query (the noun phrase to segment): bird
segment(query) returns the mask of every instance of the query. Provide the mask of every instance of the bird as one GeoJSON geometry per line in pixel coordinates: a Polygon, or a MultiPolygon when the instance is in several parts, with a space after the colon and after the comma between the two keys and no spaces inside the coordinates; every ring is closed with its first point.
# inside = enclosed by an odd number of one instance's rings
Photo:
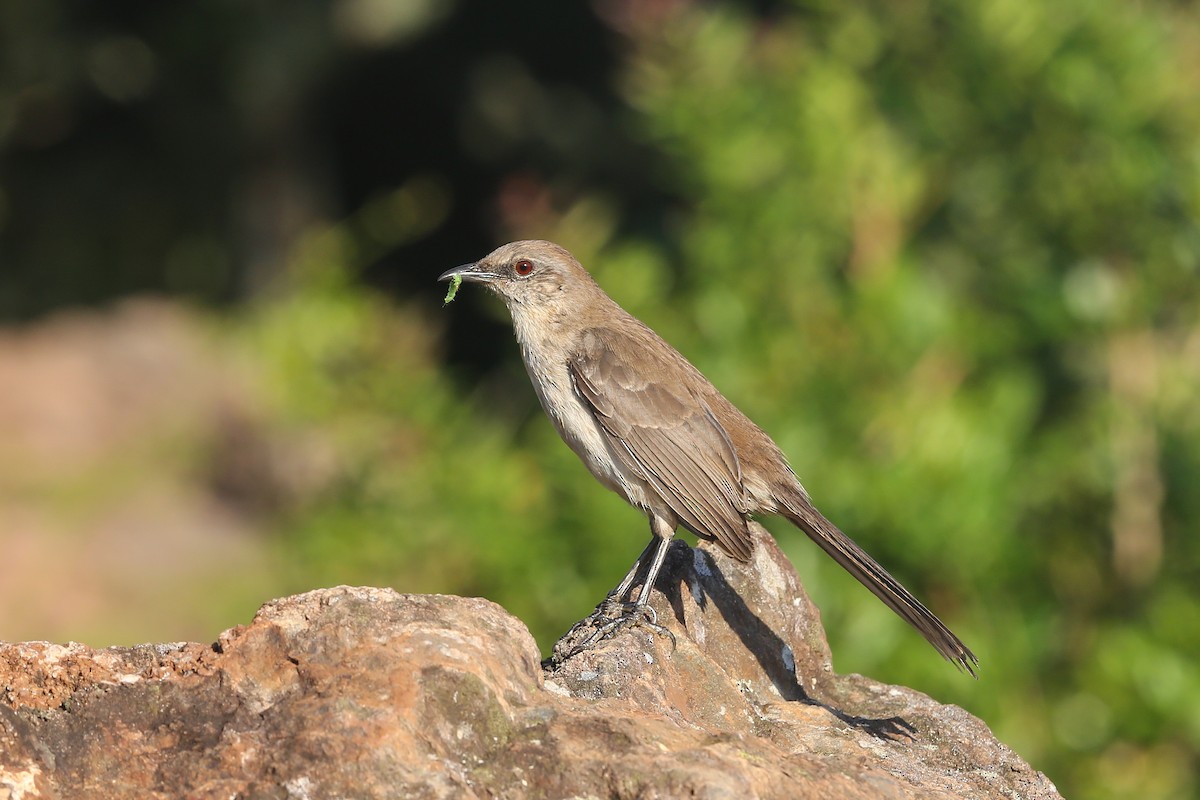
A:
{"type": "Polygon", "coordinates": [[[478,283],[500,297],[508,308],[523,361],[540,404],[562,439],[600,483],[648,516],[652,539],[621,583],[608,595],[634,614],[644,612],[673,536],[681,526],[741,563],[750,560],[752,541],[748,525],[755,515],[780,515],[793,524],[920,634],[948,661],[975,677],[978,660],[969,648],[936,616],[883,567],[817,509],[778,445],[718,390],[690,361],[646,325],[613,301],[569,250],[549,241],[527,240],[504,244],[480,259],[443,272],[438,280],[453,280],[451,297],[459,282],[478,283]],[[637,576],[645,571],[636,600],[631,599],[637,576]]]}

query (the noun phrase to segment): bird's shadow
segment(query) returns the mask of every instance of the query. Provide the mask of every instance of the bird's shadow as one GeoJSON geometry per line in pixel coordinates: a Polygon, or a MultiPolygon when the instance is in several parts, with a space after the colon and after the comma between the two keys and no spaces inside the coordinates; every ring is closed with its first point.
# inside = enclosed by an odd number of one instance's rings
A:
{"type": "Polygon", "coordinates": [[[783,699],[817,706],[826,710],[851,727],[881,739],[894,740],[913,739],[918,729],[902,717],[873,718],[851,714],[810,695],[797,678],[795,662],[788,664],[783,653],[793,653],[790,643],[786,642],[750,608],[726,578],[715,559],[709,553],[676,541],[669,552],[667,565],[657,587],[666,597],[678,622],[686,631],[685,612],[682,591],[685,587],[702,611],[710,600],[726,622],[757,661],[783,699]],[[705,575],[696,570],[696,558],[704,559],[705,575]]]}

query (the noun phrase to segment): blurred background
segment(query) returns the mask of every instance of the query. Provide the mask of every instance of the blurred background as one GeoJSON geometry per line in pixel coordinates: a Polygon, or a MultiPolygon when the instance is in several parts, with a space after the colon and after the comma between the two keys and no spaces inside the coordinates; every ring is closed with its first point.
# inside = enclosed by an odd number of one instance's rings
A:
{"type": "Polygon", "coordinates": [[[978,714],[1070,798],[1200,798],[1200,6],[1166,0],[941,0],[814,2],[311,0],[93,3],[7,0],[0,5],[0,637],[109,644],[213,638],[274,596],[340,582],[489,597],[523,618],[545,648],[622,576],[648,537],[645,519],[596,485],[536,408],[501,304],[469,286],[444,310],[436,274],[514,238],[553,238],[574,251],[618,301],[674,343],[781,445],[820,507],[932,606],[981,656],[981,681],[966,680],[791,527],[770,522],[822,611],[838,669],[912,686],[978,714]]]}

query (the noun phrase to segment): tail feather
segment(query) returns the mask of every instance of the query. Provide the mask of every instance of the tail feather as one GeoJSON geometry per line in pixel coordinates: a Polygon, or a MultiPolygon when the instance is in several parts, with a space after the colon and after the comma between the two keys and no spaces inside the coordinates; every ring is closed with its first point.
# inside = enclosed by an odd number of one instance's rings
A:
{"type": "Polygon", "coordinates": [[[928,642],[948,660],[975,677],[978,659],[950,629],[857,544],[820,513],[806,498],[799,496],[781,505],[780,513],[802,530],[831,557],[903,619],[924,636],[928,642]]]}

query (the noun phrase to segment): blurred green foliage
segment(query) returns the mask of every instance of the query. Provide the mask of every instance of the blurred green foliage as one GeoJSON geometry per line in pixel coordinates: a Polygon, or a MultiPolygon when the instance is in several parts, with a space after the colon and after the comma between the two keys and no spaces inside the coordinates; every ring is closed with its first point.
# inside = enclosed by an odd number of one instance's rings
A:
{"type": "MultiPolygon", "coordinates": [[[[1200,9],[1188,4],[1107,0],[919,0],[903,3],[780,3],[757,15],[735,4],[602,3],[602,14],[626,39],[618,88],[631,110],[621,126],[661,156],[651,180],[678,202],[665,229],[633,219],[619,192],[585,191],[554,207],[555,175],[501,201],[506,236],[554,238],[574,251],[616,299],[673,343],[779,442],[819,506],[938,612],[981,657],[981,681],[966,680],[795,530],[767,519],[823,612],[837,668],[915,687],[974,712],[1072,798],[1200,798],[1200,350],[1200,9]]],[[[277,523],[292,590],[327,583],[377,583],[408,591],[486,595],[526,620],[544,649],[622,576],[649,536],[644,518],[595,483],[542,417],[516,355],[482,375],[455,372],[442,335],[452,320],[482,316],[503,325],[503,307],[469,286],[444,310],[433,278],[452,263],[404,262],[403,269],[428,273],[428,302],[390,300],[357,280],[391,246],[449,230],[464,201],[456,183],[425,164],[336,226],[305,220],[282,284],[229,314],[225,332],[265,390],[276,435],[313,444],[294,468],[318,475],[277,523]]],[[[560,133],[552,96],[528,76],[486,71],[494,117],[538,133],[504,146],[516,151],[560,133]]],[[[0,223],[36,212],[0,189],[0,223]]],[[[233,262],[205,228],[199,261],[233,262]]],[[[467,144],[487,150],[487,114],[477,114],[467,144]]],[[[568,156],[604,149],[587,140],[557,143],[568,156]]],[[[74,240],[57,232],[39,234],[67,248],[74,240]]],[[[564,130],[588,129],[582,110],[564,130]]],[[[226,280],[211,264],[199,276],[226,280]]]]}
{"type": "MultiPolygon", "coordinates": [[[[1178,797],[1197,793],[1200,705],[1197,503],[1194,487],[1200,482],[1200,188],[1197,17],[1174,7],[1085,2],[1049,4],[1004,0],[989,3],[805,4],[769,23],[723,9],[693,12],[635,31],[639,47],[625,83],[653,138],[668,151],[695,204],[679,229],[680,273],[669,303],[637,309],[690,353],[705,371],[777,438],[820,506],[950,618],[985,663],[980,686],[957,681],[865,592],[839,589],[848,582],[792,534],[780,532],[819,598],[838,665],[922,687],[972,709],[1074,796],[1178,797]]],[[[609,258],[604,270],[615,290],[620,258],[609,258]]]]}
{"type": "MultiPolygon", "coordinates": [[[[982,680],[967,682],[794,530],[773,525],[822,609],[838,667],[921,688],[978,714],[1072,797],[1198,797],[1200,733],[1200,544],[1194,534],[1200,518],[1200,326],[1200,187],[1197,14],[1168,4],[988,2],[799,5],[768,22],[724,7],[631,12],[621,19],[632,52],[621,82],[645,136],[671,156],[664,178],[690,199],[666,242],[623,237],[604,198],[588,198],[531,231],[571,246],[616,298],[679,347],[781,444],[820,506],[941,613],[982,658],[982,680]]],[[[540,417],[516,358],[472,387],[436,367],[438,320],[453,314],[504,313],[470,289],[450,309],[393,307],[348,282],[356,261],[351,225],[312,236],[302,247],[291,293],[254,311],[245,330],[268,366],[281,418],[330,438],[342,468],[284,527],[298,582],[364,580],[411,590],[486,594],[527,620],[544,648],[622,575],[648,535],[641,517],[598,487],[540,417]]]]}

